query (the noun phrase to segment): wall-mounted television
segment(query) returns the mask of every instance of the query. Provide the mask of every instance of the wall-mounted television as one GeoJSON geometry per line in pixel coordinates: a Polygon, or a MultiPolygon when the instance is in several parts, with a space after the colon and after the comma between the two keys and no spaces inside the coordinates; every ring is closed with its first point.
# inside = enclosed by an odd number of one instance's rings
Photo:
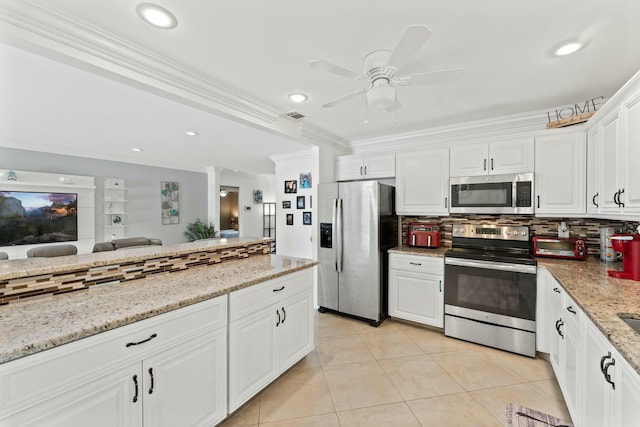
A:
{"type": "Polygon", "coordinates": [[[77,241],[78,237],[77,212],[77,193],[32,192],[10,191],[0,191],[0,246],[10,246],[72,241],[77,241]]]}

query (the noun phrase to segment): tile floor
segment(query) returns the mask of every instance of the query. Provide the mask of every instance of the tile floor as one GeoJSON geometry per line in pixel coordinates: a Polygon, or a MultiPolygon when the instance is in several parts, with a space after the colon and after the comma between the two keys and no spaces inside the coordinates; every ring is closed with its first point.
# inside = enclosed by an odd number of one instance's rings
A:
{"type": "Polygon", "coordinates": [[[390,426],[396,427],[467,426],[504,426],[504,412],[507,403],[512,402],[548,413],[564,420],[571,420],[549,363],[542,359],[533,359],[445,337],[443,333],[388,319],[378,328],[342,316],[316,313],[315,350],[224,421],[219,427],[339,427],[390,426]]]}

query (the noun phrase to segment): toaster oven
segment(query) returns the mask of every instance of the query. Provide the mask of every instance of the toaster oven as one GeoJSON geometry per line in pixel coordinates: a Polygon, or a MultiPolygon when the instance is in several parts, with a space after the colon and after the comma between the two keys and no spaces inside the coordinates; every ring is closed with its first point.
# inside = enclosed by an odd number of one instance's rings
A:
{"type": "Polygon", "coordinates": [[[544,257],[566,259],[585,260],[587,256],[587,251],[585,239],[575,238],[561,238],[551,237],[537,236],[533,238],[533,255],[539,257],[544,257]]]}

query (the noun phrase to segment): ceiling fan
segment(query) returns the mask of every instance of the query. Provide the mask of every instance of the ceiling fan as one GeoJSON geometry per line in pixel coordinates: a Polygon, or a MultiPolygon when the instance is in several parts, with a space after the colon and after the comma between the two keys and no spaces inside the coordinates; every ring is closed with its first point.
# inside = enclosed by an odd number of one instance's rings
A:
{"type": "Polygon", "coordinates": [[[465,71],[461,69],[453,69],[404,75],[400,73],[420,47],[425,43],[432,33],[426,25],[410,25],[394,50],[377,50],[370,53],[364,58],[364,72],[360,74],[323,60],[314,60],[309,63],[310,67],[354,79],[368,82],[367,87],[349,93],[323,105],[326,108],[333,107],[366,93],[367,105],[373,108],[385,109],[390,112],[397,110],[400,106],[396,92],[396,86],[450,83],[457,81],[463,77],[465,71]]]}

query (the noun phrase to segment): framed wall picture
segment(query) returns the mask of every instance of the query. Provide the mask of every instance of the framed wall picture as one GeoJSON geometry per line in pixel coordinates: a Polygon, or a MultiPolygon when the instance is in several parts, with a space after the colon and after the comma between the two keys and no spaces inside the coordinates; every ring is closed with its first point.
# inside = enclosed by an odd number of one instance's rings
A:
{"type": "Polygon", "coordinates": [[[300,184],[300,188],[312,188],[312,176],[310,172],[306,172],[308,173],[300,173],[300,180],[299,178],[300,184]]]}
{"type": "Polygon", "coordinates": [[[288,194],[297,193],[297,181],[295,180],[285,180],[284,183],[284,190],[285,194],[288,194]]]}
{"type": "Polygon", "coordinates": [[[161,181],[161,201],[162,223],[163,225],[174,224],[179,224],[179,183],[177,182],[161,181]]]}
{"type": "Polygon", "coordinates": [[[308,212],[303,212],[303,225],[312,225],[312,212],[306,211],[308,212]]]}
{"type": "Polygon", "coordinates": [[[263,203],[263,191],[261,190],[253,190],[253,199],[254,203],[259,204],[263,203]]]}
{"type": "Polygon", "coordinates": [[[291,201],[287,200],[288,201],[282,201],[282,208],[285,209],[290,209],[291,207],[291,201]]]}
{"type": "Polygon", "coordinates": [[[293,225],[294,223],[294,218],[293,220],[294,215],[292,214],[286,214],[286,224],[289,225],[293,225]]]}
{"type": "Polygon", "coordinates": [[[297,196],[296,200],[297,204],[297,209],[305,209],[305,196],[297,196]]]}

